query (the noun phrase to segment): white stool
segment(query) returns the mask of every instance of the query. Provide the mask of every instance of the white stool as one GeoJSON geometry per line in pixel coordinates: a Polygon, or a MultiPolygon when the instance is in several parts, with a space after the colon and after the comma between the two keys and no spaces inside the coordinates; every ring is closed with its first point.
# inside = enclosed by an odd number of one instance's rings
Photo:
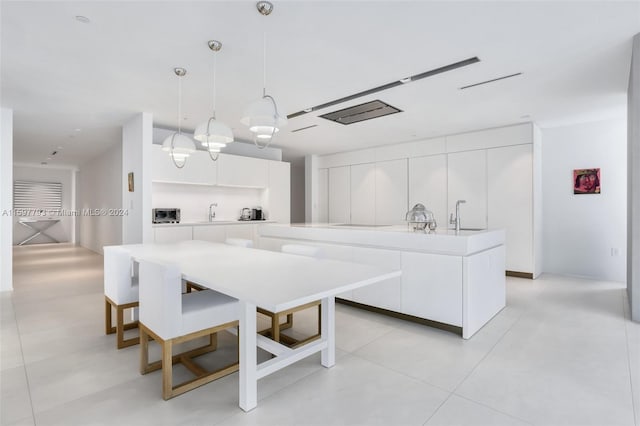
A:
{"type": "Polygon", "coordinates": [[[239,366],[238,361],[214,371],[207,371],[191,358],[217,350],[217,332],[232,327],[237,327],[239,318],[239,304],[238,300],[211,290],[205,290],[182,295],[181,291],[182,283],[181,274],[177,266],[142,260],[140,264],[140,340],[141,344],[140,371],[142,375],[162,368],[163,381],[162,390],[163,399],[167,400],[190,390],[237,371],[239,366]],[[210,336],[210,344],[179,354],[173,355],[173,345],[182,343],[205,336],[210,336]],[[181,363],[197,377],[173,386],[172,365],[176,363],[181,363]],[[162,349],[162,359],[149,364],[148,343],[149,336],[159,343],[162,349]]]}
{"type": "MultiPolygon", "coordinates": [[[[321,301],[318,300],[280,312],[276,313],[258,307],[256,311],[271,318],[271,329],[263,330],[259,333],[264,334],[269,333],[271,338],[275,341],[284,343],[292,347],[297,347],[321,337],[321,301]],[[318,324],[317,333],[302,340],[298,340],[280,333],[281,330],[287,329],[293,327],[293,313],[314,307],[316,305],[318,309],[318,324]],[[286,314],[286,322],[280,324],[280,317],[286,314]]],[[[311,246],[292,244],[286,244],[281,247],[281,251],[284,253],[320,258],[322,253],[320,248],[311,246]]]]}
{"type": "Polygon", "coordinates": [[[106,334],[111,334],[116,333],[117,337],[117,348],[119,349],[140,343],[138,337],[128,339],[124,340],[124,331],[138,327],[138,321],[134,321],[126,324],[124,322],[124,310],[138,307],[138,277],[136,276],[130,254],[128,251],[120,247],[110,247],[104,247],[104,282],[105,304],[105,330],[106,334]],[[116,311],[116,326],[112,325],[112,306],[116,311]]]}
{"type": "Polygon", "coordinates": [[[228,238],[225,240],[225,244],[230,245],[248,248],[252,248],[253,246],[253,241],[248,239],[232,238],[228,238]]]}

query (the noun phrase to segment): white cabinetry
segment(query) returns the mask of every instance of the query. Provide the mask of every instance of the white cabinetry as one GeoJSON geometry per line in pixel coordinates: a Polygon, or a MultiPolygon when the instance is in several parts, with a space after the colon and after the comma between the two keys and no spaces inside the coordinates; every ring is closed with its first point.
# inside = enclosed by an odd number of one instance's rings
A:
{"type": "Polygon", "coordinates": [[[407,159],[378,162],[375,165],[375,218],[376,224],[386,225],[395,224],[403,224],[407,210],[408,199],[407,164],[407,159]]]}
{"type": "Polygon", "coordinates": [[[447,159],[445,154],[428,156],[413,158],[409,158],[409,200],[408,207],[411,208],[418,203],[425,205],[427,209],[433,212],[439,229],[446,229],[448,225],[447,194],[447,159]]]}
{"type": "Polygon", "coordinates": [[[261,159],[225,154],[219,154],[218,165],[218,185],[262,188],[267,187],[268,179],[268,168],[267,161],[261,159]]]}
{"type": "Polygon", "coordinates": [[[329,182],[328,179],[329,169],[318,169],[318,189],[317,210],[317,218],[316,222],[323,223],[327,223],[329,220],[328,195],[329,193],[328,186],[329,182]]]}
{"type": "Polygon", "coordinates": [[[212,242],[218,242],[223,243],[226,238],[226,233],[225,226],[217,225],[213,225],[209,226],[193,226],[193,240],[200,240],[212,242]]]}
{"type": "Polygon", "coordinates": [[[234,238],[247,239],[252,240],[256,245],[256,225],[250,224],[244,225],[229,225],[225,226],[226,232],[226,238],[234,238]]]}
{"type": "Polygon", "coordinates": [[[532,171],[533,165],[532,144],[526,144],[507,147],[488,149],[487,154],[488,188],[488,224],[490,228],[506,228],[506,270],[533,273],[533,190],[532,171]]]}
{"type": "Polygon", "coordinates": [[[402,252],[402,312],[411,315],[458,326],[462,326],[463,314],[463,304],[461,303],[463,295],[463,261],[461,257],[407,252],[402,252]]]}
{"type": "Polygon", "coordinates": [[[274,220],[280,223],[290,223],[290,163],[286,162],[272,161],[268,161],[268,180],[267,211],[269,220],[274,220]]]}
{"type": "Polygon", "coordinates": [[[169,153],[162,151],[161,145],[152,145],[152,180],[156,182],[179,183],[214,185],[217,183],[217,162],[212,161],[209,157],[208,153],[201,151],[197,151],[188,157],[183,168],[178,168],[174,165],[169,153]]]}
{"type": "MultiPolygon", "coordinates": [[[[401,294],[401,277],[397,277],[354,290],[352,300],[356,302],[389,310],[400,312],[402,307],[401,294]]],[[[353,247],[353,262],[395,269],[401,269],[401,255],[400,251],[390,250],[353,247]]]]}
{"type": "Polygon", "coordinates": [[[350,166],[329,168],[329,222],[334,223],[351,223],[350,212],[350,166]]]}
{"type": "Polygon", "coordinates": [[[487,187],[486,150],[471,151],[448,154],[448,211],[454,213],[456,200],[466,200],[465,204],[460,204],[461,228],[478,228],[483,229],[487,228],[487,187]]]}
{"type": "Polygon", "coordinates": [[[356,224],[360,224],[371,225],[375,224],[375,174],[376,168],[374,163],[369,164],[351,165],[351,177],[350,184],[351,202],[350,206],[351,210],[351,223],[356,224]]]}
{"type": "Polygon", "coordinates": [[[192,226],[167,226],[165,227],[159,227],[154,229],[154,241],[157,243],[172,243],[182,241],[191,240],[193,239],[192,230],[192,226]]]}

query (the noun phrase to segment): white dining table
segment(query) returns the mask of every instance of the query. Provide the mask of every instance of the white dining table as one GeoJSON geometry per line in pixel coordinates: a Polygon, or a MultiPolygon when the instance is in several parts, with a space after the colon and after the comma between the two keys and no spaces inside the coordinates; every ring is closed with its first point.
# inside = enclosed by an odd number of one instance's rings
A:
{"type": "Polygon", "coordinates": [[[401,275],[401,271],[381,267],[334,260],[313,258],[276,252],[201,241],[187,241],[173,244],[141,244],[120,246],[129,250],[134,261],[145,259],[177,264],[184,279],[240,300],[239,341],[239,405],[245,412],[257,407],[257,386],[258,380],[317,352],[321,352],[321,364],[328,369],[335,364],[335,295],[401,275]],[[321,338],[296,348],[290,348],[257,333],[257,306],[273,312],[278,312],[308,303],[321,299],[321,338]],[[256,346],[271,353],[274,357],[258,364],[256,346]]]}

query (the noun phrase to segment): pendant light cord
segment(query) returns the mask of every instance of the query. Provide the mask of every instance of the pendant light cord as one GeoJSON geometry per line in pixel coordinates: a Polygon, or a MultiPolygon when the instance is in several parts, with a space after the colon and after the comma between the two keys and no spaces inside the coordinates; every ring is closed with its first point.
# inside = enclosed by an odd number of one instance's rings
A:
{"type": "Polygon", "coordinates": [[[267,31],[263,32],[263,97],[266,96],[266,54],[267,36],[266,32],[267,31]]]}
{"type": "Polygon", "coordinates": [[[212,116],[215,120],[216,116],[216,73],[217,63],[217,59],[216,57],[217,55],[214,51],[213,70],[213,111],[212,116]]]}
{"type": "Polygon", "coordinates": [[[178,134],[181,134],[181,115],[182,115],[181,111],[181,107],[182,87],[182,77],[178,75],[178,115],[177,120],[178,130],[178,134]]]}

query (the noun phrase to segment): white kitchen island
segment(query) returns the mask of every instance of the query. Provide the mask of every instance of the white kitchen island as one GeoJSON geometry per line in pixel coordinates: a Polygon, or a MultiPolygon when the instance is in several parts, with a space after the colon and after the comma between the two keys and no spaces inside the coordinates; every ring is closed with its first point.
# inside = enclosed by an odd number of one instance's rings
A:
{"type": "Polygon", "coordinates": [[[364,226],[321,224],[265,224],[258,229],[258,248],[278,251],[283,244],[303,244],[321,247],[325,257],[335,259],[382,266],[402,270],[402,276],[339,295],[340,298],[360,305],[375,308],[457,332],[467,339],[472,336],[505,306],[505,230],[461,231],[444,230],[431,233],[415,232],[406,226],[364,226]]]}

